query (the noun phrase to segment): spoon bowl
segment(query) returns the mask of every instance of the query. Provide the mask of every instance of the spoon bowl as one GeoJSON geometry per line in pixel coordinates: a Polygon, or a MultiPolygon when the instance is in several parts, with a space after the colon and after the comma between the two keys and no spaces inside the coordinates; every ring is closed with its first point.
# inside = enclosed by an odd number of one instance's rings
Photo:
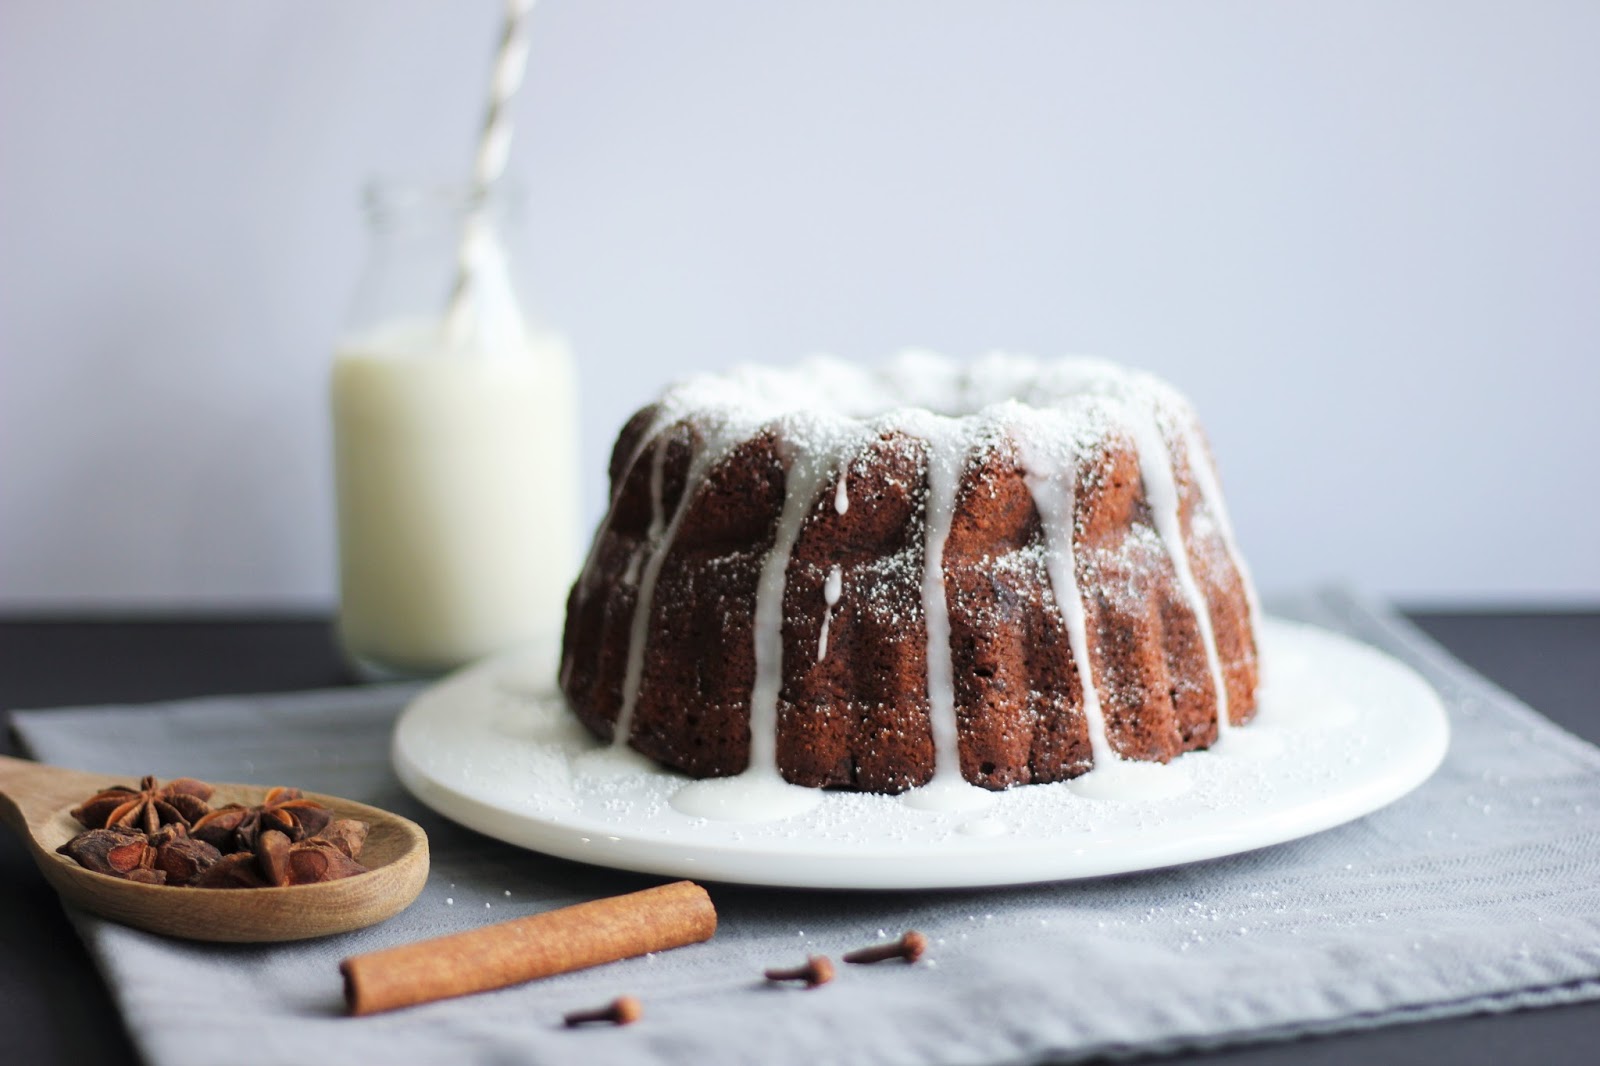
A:
{"type": "MultiPolygon", "coordinates": [[[[427,836],[415,822],[375,807],[319,793],[304,794],[342,817],[365,821],[370,828],[359,860],[370,872],[343,879],[308,885],[241,889],[210,889],[145,884],[91,871],[54,850],[85,829],[69,812],[93,794],[128,780],[76,771],[0,756],[0,818],[21,833],[37,866],[63,899],[75,906],[120,923],[161,934],[193,940],[228,942],[266,942],[304,939],[351,931],[388,919],[407,907],[420,894],[429,869],[427,836]]],[[[230,803],[261,804],[268,787],[217,783],[211,802],[214,806],[230,803]]]]}

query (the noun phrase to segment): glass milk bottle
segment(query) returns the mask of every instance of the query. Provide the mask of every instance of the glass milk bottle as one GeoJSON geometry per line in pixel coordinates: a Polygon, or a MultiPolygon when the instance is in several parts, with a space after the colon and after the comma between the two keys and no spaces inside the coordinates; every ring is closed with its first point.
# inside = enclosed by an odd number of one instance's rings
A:
{"type": "Polygon", "coordinates": [[[503,190],[479,204],[466,189],[377,186],[366,194],[371,247],[348,328],[335,353],[331,383],[335,449],[341,598],[338,629],[344,652],[364,677],[429,677],[490,653],[559,636],[566,592],[577,560],[576,387],[571,358],[563,339],[539,327],[520,302],[501,234],[508,232],[503,190]],[[468,270],[461,240],[470,227],[477,235],[468,270]]]}

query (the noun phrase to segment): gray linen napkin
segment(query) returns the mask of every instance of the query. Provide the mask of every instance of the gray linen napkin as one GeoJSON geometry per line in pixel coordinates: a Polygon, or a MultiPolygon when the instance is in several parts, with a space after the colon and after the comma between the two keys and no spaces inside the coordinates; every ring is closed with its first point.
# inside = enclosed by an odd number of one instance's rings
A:
{"type": "Polygon", "coordinates": [[[1438,687],[1452,717],[1452,748],[1440,772],[1416,793],[1354,824],[1258,852],[1143,875],[989,891],[831,893],[710,886],[722,923],[712,942],[501,991],[368,1018],[342,1018],[338,962],[344,956],[659,883],[659,879],[586,867],[506,846],[450,824],[409,799],[387,766],[388,728],[411,690],[390,687],[16,715],[19,733],[39,759],[89,770],[294,784],[394,808],[424,824],[433,844],[433,872],[423,896],[405,913],[371,930],[297,945],[220,947],[162,939],[80,914],[72,915],[124,1011],[131,1034],[152,1065],[257,1061],[768,1063],[1008,1064],[1079,1058],[1106,1051],[1190,1048],[1600,997],[1600,751],[1562,731],[1458,664],[1402,620],[1339,592],[1276,603],[1277,613],[1348,633],[1404,659],[1438,687]],[[846,967],[832,984],[810,992],[763,986],[759,971],[816,952],[834,954],[914,926],[934,943],[923,964],[846,967]],[[624,993],[643,999],[646,1019],[626,1029],[562,1030],[558,1015],[624,993]]]}

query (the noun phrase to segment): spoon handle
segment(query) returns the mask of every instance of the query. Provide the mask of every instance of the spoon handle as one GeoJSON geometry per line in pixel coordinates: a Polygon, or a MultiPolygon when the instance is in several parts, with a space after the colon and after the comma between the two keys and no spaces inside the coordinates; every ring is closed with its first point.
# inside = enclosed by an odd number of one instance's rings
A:
{"type": "Polygon", "coordinates": [[[19,832],[28,834],[33,827],[64,807],[80,803],[108,784],[109,779],[103,775],[84,773],[6,756],[0,756],[0,818],[19,832]]]}

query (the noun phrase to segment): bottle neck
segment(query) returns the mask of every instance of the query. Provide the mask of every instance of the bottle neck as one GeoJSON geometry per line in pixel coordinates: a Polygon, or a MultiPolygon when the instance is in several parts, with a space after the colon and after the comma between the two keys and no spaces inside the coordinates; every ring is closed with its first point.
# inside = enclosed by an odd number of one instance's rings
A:
{"type": "Polygon", "coordinates": [[[501,189],[486,199],[474,195],[466,186],[424,186],[375,182],[367,188],[364,199],[369,236],[367,259],[346,324],[346,347],[374,336],[407,338],[405,347],[456,355],[483,355],[527,350],[530,331],[510,239],[516,204],[515,189],[501,189]]]}

